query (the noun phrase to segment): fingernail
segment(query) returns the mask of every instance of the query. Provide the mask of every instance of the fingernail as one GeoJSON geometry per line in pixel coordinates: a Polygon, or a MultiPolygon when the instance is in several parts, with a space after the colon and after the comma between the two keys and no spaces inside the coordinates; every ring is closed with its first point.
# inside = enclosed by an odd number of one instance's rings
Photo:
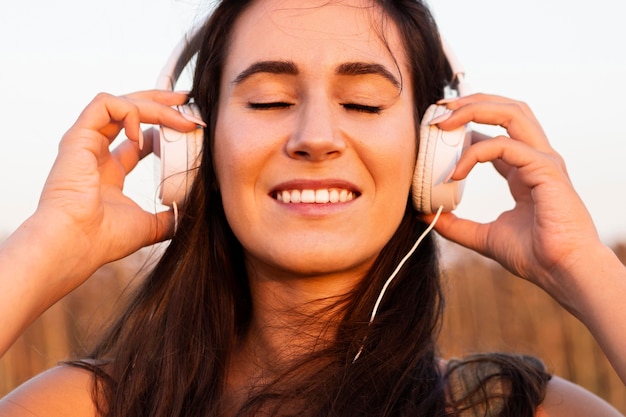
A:
{"type": "Polygon", "coordinates": [[[449,174],[445,179],[443,182],[443,184],[448,184],[446,183],[452,182],[452,178],[456,170],[456,166],[449,174]]]}
{"type": "Polygon", "coordinates": [[[443,105],[457,101],[460,98],[456,97],[451,97],[453,98],[447,98],[441,99],[436,102],[436,104],[443,105]]]}
{"type": "Polygon", "coordinates": [[[431,125],[435,125],[443,122],[449,118],[452,114],[452,112],[447,112],[431,120],[429,124],[431,125]]]}
{"type": "Polygon", "coordinates": [[[186,119],[189,121],[193,122],[200,126],[205,127],[207,126],[205,122],[199,118],[191,114],[185,113],[186,112],[181,112],[181,115],[186,119]]]}
{"type": "Polygon", "coordinates": [[[144,135],[141,127],[139,128],[138,139],[138,145],[140,150],[143,150],[144,142],[144,135]]]}

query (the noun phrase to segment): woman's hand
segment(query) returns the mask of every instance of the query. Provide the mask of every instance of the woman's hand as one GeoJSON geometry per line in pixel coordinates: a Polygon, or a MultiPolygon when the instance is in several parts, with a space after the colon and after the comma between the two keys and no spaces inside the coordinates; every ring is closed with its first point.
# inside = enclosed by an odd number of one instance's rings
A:
{"type": "Polygon", "coordinates": [[[572,186],[563,160],[550,145],[544,132],[532,112],[525,104],[501,97],[478,94],[446,102],[447,107],[453,111],[448,118],[437,123],[442,129],[452,129],[470,122],[501,126],[505,128],[508,135],[480,140],[468,148],[460,158],[452,178],[458,180],[466,177],[476,163],[491,161],[508,183],[515,205],[511,210],[503,213],[494,222],[481,224],[449,214],[442,216],[435,229],[445,237],[496,260],[512,272],[539,285],[568,307],[573,301],[569,292],[572,278],[582,263],[587,263],[596,250],[604,249],[588,211],[572,186]]]}
{"type": "Polygon", "coordinates": [[[144,140],[144,135],[152,135],[152,129],[142,133],[140,123],[161,124],[186,132],[196,128],[196,124],[186,119],[170,106],[184,103],[187,98],[185,94],[161,91],[148,91],[117,97],[101,93],[86,107],[76,122],[64,136],[59,146],[59,154],[45,184],[35,216],[50,228],[58,230],[60,240],[76,262],[73,266],[70,259],[65,259],[68,270],[63,272],[85,278],[98,267],[108,262],[125,256],[144,246],[166,239],[173,233],[173,216],[171,212],[151,213],[142,209],[122,192],[125,177],[136,165],[140,158],[151,150],[151,136],[144,140]],[[113,151],[108,149],[123,128],[128,138],[113,151]]]}
{"type": "Polygon", "coordinates": [[[572,185],[562,158],[554,151],[535,117],[525,104],[501,97],[478,94],[447,102],[447,107],[454,111],[447,117],[432,121],[443,129],[454,129],[472,121],[483,124],[498,125],[505,128],[508,136],[489,138],[482,137],[465,151],[458,163],[452,178],[458,180],[465,178],[476,163],[491,161],[508,183],[515,205],[491,223],[481,224],[465,219],[461,219],[450,213],[442,215],[435,228],[442,236],[496,260],[512,272],[540,286],[583,322],[596,338],[624,383],[626,383],[626,311],[623,306],[626,295],[626,268],[610,249],[601,243],[590,215],[572,185]]]}
{"type": "Polygon", "coordinates": [[[0,357],[33,320],[54,303],[81,284],[98,268],[104,264],[128,255],[142,247],[166,239],[172,235],[174,227],[173,213],[168,212],[154,213],[146,212],[122,193],[125,177],[151,149],[152,129],[142,133],[140,123],[161,124],[183,132],[191,131],[197,127],[196,121],[190,120],[170,107],[186,102],[186,94],[163,91],[148,91],[117,97],[101,93],[86,107],[76,122],[61,140],[58,155],[44,187],[37,210],[0,247],[0,357]],[[123,128],[128,138],[112,151],[108,148],[123,128]],[[147,135],[144,147],[140,146],[147,135]]]}

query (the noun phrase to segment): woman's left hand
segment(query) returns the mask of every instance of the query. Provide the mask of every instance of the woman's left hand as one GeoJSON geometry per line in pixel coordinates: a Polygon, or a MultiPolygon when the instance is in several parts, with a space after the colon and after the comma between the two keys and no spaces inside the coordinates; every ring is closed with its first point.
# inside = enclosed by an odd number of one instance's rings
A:
{"type": "Polygon", "coordinates": [[[452,178],[458,180],[465,178],[477,163],[491,161],[508,183],[515,205],[512,209],[503,213],[491,223],[483,224],[457,217],[451,213],[443,214],[436,226],[436,230],[444,237],[476,251],[497,261],[515,274],[538,284],[565,305],[569,305],[572,301],[567,293],[570,283],[565,281],[571,278],[580,262],[588,262],[594,248],[603,248],[589,213],[572,185],[563,160],[551,146],[541,126],[526,104],[498,96],[477,94],[446,102],[447,107],[453,111],[448,118],[438,123],[439,127],[445,130],[454,129],[470,122],[500,126],[506,129],[507,135],[477,141],[465,151],[458,163],[452,178]]]}
{"type": "MultiPolygon", "coordinates": [[[[481,137],[463,153],[452,176],[456,181],[465,178],[477,163],[491,161],[507,182],[515,202],[515,206],[490,223],[482,224],[447,213],[442,214],[435,229],[445,237],[495,260],[517,275],[537,284],[582,321],[595,337],[621,378],[626,384],[626,311],[623,307],[623,301],[626,297],[626,269],[613,251],[601,242],[589,213],[571,183],[563,160],[550,145],[542,128],[529,108],[523,103],[496,96],[478,94],[447,102],[451,115],[433,121],[444,130],[454,129],[472,121],[483,124],[498,125],[506,129],[507,135],[493,138],[481,137]]],[[[432,215],[424,220],[432,220],[432,215]]]]}

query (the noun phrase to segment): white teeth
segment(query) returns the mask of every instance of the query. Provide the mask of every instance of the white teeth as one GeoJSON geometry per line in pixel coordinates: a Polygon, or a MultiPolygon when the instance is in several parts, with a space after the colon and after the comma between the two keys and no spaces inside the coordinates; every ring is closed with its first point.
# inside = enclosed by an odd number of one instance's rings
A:
{"type": "Polygon", "coordinates": [[[299,203],[316,204],[339,203],[353,200],[355,196],[354,193],[345,189],[319,189],[317,190],[305,189],[303,190],[285,190],[277,192],[275,196],[277,200],[286,203],[299,203]]]}
{"type": "Polygon", "coordinates": [[[313,190],[302,190],[301,195],[301,202],[304,203],[314,203],[315,201],[315,191],[313,190]]]}
{"type": "Polygon", "coordinates": [[[348,193],[347,190],[341,190],[339,194],[339,201],[343,202],[347,201],[347,197],[348,193]]]}
{"type": "Polygon", "coordinates": [[[325,189],[320,189],[322,190],[317,190],[315,193],[315,203],[321,204],[328,203],[329,201],[329,191],[325,189]]]}

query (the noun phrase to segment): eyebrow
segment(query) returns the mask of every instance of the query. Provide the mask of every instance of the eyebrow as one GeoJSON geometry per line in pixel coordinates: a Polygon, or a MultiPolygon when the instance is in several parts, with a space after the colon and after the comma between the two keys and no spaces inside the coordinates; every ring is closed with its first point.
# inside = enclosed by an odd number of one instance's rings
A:
{"type": "Polygon", "coordinates": [[[401,88],[401,84],[397,78],[382,65],[374,63],[358,62],[350,62],[339,65],[335,74],[352,76],[372,74],[381,76],[389,81],[397,88],[401,88]]]}
{"type": "Polygon", "coordinates": [[[296,65],[290,61],[260,61],[252,64],[238,75],[233,82],[233,84],[239,84],[255,74],[262,73],[296,75],[299,73],[296,65]]]}
{"type": "MultiPolygon", "coordinates": [[[[260,61],[252,64],[244,70],[234,79],[233,84],[239,84],[253,75],[260,73],[280,74],[293,75],[298,75],[299,71],[295,63],[291,61],[273,60],[268,61],[260,61]]],[[[397,88],[401,88],[401,84],[397,78],[388,70],[382,65],[374,63],[360,62],[347,62],[339,65],[335,72],[338,75],[356,76],[372,74],[381,76],[391,82],[397,88]]]]}

